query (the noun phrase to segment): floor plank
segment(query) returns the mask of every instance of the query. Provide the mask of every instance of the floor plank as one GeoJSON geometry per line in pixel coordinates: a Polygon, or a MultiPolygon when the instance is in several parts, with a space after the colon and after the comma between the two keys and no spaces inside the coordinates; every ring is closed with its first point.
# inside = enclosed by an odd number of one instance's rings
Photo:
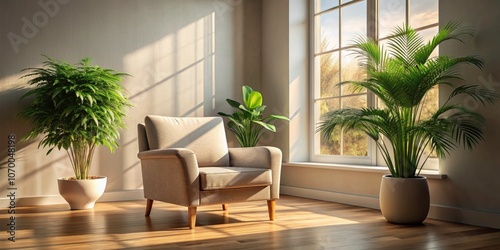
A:
{"type": "MultiPolygon", "coordinates": [[[[265,201],[230,204],[228,211],[223,211],[220,205],[198,207],[196,228],[192,231],[188,227],[187,208],[155,201],[150,217],[143,217],[147,200],[118,202],[97,203],[95,208],[90,210],[70,210],[68,205],[57,205],[16,208],[16,242],[7,241],[8,234],[4,229],[0,235],[0,249],[205,249],[500,249],[500,230],[427,219],[422,225],[412,226],[397,225],[386,222],[378,210],[290,196],[284,196],[277,201],[275,222],[268,220],[267,206],[265,201]]],[[[3,208],[0,212],[0,224],[5,225],[9,223],[9,214],[3,208]]]]}

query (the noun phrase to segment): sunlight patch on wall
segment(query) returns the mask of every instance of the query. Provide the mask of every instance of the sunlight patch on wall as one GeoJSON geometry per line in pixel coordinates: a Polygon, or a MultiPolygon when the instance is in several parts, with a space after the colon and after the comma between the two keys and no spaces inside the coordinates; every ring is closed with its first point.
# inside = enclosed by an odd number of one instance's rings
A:
{"type": "Polygon", "coordinates": [[[132,75],[134,84],[126,87],[130,93],[131,98],[134,103],[141,103],[140,112],[144,115],[152,113],[176,116],[204,116],[206,108],[213,108],[213,98],[206,98],[208,93],[213,97],[214,81],[214,60],[215,56],[214,45],[215,35],[214,28],[215,22],[213,13],[193,22],[149,45],[132,52],[124,57],[124,70],[132,75]]]}
{"type": "MultiPolygon", "coordinates": [[[[290,153],[289,158],[291,161],[298,160],[305,160],[303,156],[308,154],[308,152],[303,152],[302,144],[307,144],[307,138],[304,138],[304,134],[303,127],[303,121],[305,118],[305,114],[306,110],[303,109],[303,103],[300,101],[289,101],[289,113],[290,117],[289,128],[290,153]]],[[[289,83],[289,91],[291,100],[301,100],[302,96],[301,86],[302,84],[299,76],[289,83]]]]}
{"type": "Polygon", "coordinates": [[[22,73],[18,73],[18,74],[8,76],[2,79],[0,79],[0,94],[6,92],[16,89],[27,87],[24,80],[19,79],[22,75],[22,73]]]}
{"type": "MultiPolygon", "coordinates": [[[[137,151],[137,133],[134,125],[144,121],[144,117],[151,114],[169,116],[207,116],[214,108],[215,100],[215,13],[210,13],[170,32],[161,38],[124,56],[123,62],[124,66],[124,71],[133,76],[125,81],[131,102],[135,105],[130,109],[127,124],[133,124],[133,128],[122,134],[122,149],[124,152],[137,151]]],[[[123,161],[123,179],[111,185],[127,189],[136,189],[139,181],[137,171],[138,160],[136,154],[123,154],[119,160],[123,161]]]]}

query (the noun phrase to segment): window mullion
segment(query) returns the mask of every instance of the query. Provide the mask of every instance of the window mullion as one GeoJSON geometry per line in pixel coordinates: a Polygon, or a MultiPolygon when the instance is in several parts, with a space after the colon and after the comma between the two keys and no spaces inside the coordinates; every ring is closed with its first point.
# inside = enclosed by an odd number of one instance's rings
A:
{"type": "MultiPolygon", "coordinates": [[[[367,0],[367,37],[371,38],[378,42],[378,0],[367,0]]],[[[374,95],[371,91],[367,90],[367,105],[370,107],[375,107],[376,104],[374,95]]]]}
{"type": "Polygon", "coordinates": [[[378,21],[378,0],[367,0],[367,37],[369,37],[375,40],[378,40],[378,29],[377,25],[378,21]]]}
{"type": "Polygon", "coordinates": [[[410,0],[406,0],[406,14],[405,21],[406,25],[409,25],[410,15],[410,0]]]}

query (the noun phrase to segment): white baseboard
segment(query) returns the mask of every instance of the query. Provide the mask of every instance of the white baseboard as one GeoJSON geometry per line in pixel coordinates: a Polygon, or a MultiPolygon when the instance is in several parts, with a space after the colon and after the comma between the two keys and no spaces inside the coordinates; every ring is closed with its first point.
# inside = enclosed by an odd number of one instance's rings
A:
{"type": "MultiPolygon", "coordinates": [[[[20,197],[16,198],[15,203],[16,207],[28,206],[43,205],[67,204],[65,200],[59,195],[44,195],[46,196],[28,197],[20,197]]],[[[128,201],[126,200],[137,200],[144,199],[143,192],[142,188],[137,190],[129,190],[113,192],[105,192],[101,198],[96,202],[128,201]]],[[[0,198],[0,207],[5,208],[10,206],[10,202],[9,198],[0,198]]]]}
{"type": "Polygon", "coordinates": [[[448,221],[479,226],[500,229],[500,213],[496,213],[492,212],[484,211],[473,210],[455,207],[431,204],[431,205],[428,217],[430,218],[448,221]]]}
{"type": "MultiPolygon", "coordinates": [[[[500,229],[500,213],[473,210],[455,207],[431,204],[428,218],[448,221],[453,222],[480,226],[500,229]]],[[[376,209],[380,209],[378,197],[370,197],[351,194],[340,193],[329,191],[311,189],[281,185],[280,188],[282,194],[321,200],[334,202],[376,209]]]]}
{"type": "Polygon", "coordinates": [[[378,197],[361,196],[357,195],[341,193],[336,192],[319,190],[297,187],[281,185],[280,188],[280,193],[282,194],[314,199],[334,202],[352,205],[371,208],[375,209],[379,209],[379,202],[378,197]]]}

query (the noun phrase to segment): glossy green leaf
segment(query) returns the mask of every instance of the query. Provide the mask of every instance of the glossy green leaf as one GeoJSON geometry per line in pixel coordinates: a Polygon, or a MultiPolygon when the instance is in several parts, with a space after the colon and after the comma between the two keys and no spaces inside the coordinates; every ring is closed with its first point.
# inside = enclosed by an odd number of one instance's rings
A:
{"type": "Polygon", "coordinates": [[[244,105],[236,101],[227,98],[227,100],[231,107],[236,108],[232,115],[222,112],[217,112],[221,116],[227,117],[229,120],[227,124],[228,129],[233,133],[240,144],[241,147],[253,147],[257,145],[262,135],[262,128],[272,132],[276,132],[276,127],[268,122],[278,119],[289,120],[285,116],[271,115],[268,117],[263,117],[262,113],[265,110],[266,106],[262,104],[263,102],[261,93],[247,86],[242,87],[244,105]]]}
{"type": "Polygon", "coordinates": [[[230,106],[234,108],[237,108],[242,104],[234,100],[230,99],[226,99],[226,100],[230,106]]]}
{"type": "Polygon", "coordinates": [[[246,100],[248,100],[248,96],[254,91],[251,87],[245,85],[245,86],[242,87],[242,92],[243,100],[246,106],[248,107],[247,102],[246,104],[246,100]]]}
{"type": "Polygon", "coordinates": [[[262,101],[263,102],[261,93],[256,91],[252,91],[254,92],[249,93],[247,97],[247,99],[245,99],[245,105],[250,109],[254,109],[262,105],[262,101]]]}

